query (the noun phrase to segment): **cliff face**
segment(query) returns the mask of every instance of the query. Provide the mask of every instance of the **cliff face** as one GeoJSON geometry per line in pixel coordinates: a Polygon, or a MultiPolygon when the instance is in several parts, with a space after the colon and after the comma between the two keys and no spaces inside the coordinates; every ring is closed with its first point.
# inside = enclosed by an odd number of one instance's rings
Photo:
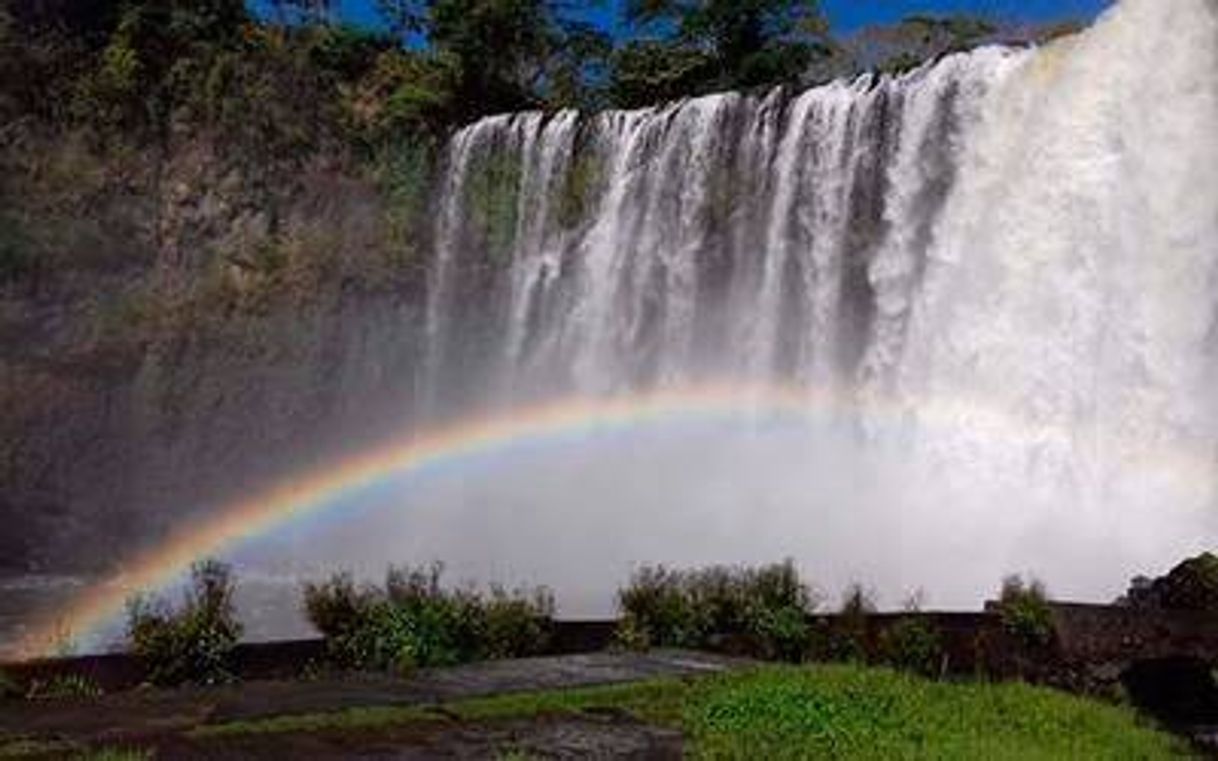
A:
{"type": "Polygon", "coordinates": [[[3,202],[0,206],[0,522],[0,571],[65,570],[96,566],[277,475],[364,439],[383,436],[403,425],[413,393],[421,336],[421,268],[409,257],[419,241],[403,240],[392,193],[384,193],[377,178],[343,157],[319,155],[293,166],[263,166],[224,151],[222,140],[196,136],[174,139],[169,150],[104,149],[61,135],[10,141],[3,149],[3,202]]]}

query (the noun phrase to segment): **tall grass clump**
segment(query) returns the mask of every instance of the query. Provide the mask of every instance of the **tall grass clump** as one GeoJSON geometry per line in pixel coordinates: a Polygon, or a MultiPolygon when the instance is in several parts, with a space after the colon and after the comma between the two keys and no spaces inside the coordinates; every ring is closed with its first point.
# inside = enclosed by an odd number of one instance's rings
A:
{"type": "Polygon", "coordinates": [[[242,633],[242,627],[236,616],[234,602],[235,583],[230,565],[210,559],[192,565],[190,583],[180,607],[175,609],[165,600],[138,595],[128,602],[128,636],[132,653],[143,659],[147,667],[149,681],[161,685],[176,685],[185,683],[212,684],[227,682],[233,678],[232,655],[242,633]]]}
{"type": "Polygon", "coordinates": [[[756,568],[720,566],[685,571],[647,565],[635,572],[627,586],[618,591],[618,602],[622,615],[618,633],[618,642],[633,647],[659,646],[672,647],[709,647],[733,637],[751,654],[765,658],[798,661],[805,656],[809,642],[808,617],[814,610],[818,601],[810,586],[801,579],[791,560],[756,568]]]}
{"type": "Polygon", "coordinates": [[[340,573],[323,582],[305,584],[304,607],[307,617],[325,638],[329,658],[338,667],[365,670],[388,670],[406,674],[418,666],[448,665],[490,658],[521,657],[545,650],[554,608],[552,596],[545,588],[510,591],[493,586],[488,595],[471,588],[446,588],[442,583],[442,566],[389,569],[384,587],[356,583],[350,574],[340,573]]]}

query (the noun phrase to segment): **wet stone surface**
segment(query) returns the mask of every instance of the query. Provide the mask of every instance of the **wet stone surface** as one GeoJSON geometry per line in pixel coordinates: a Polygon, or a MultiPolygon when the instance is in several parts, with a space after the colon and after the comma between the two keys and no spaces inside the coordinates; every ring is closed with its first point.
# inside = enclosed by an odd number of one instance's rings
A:
{"type": "Polygon", "coordinates": [[[462,722],[437,709],[438,721],[380,728],[373,732],[347,730],[189,739],[189,730],[207,725],[383,706],[425,706],[485,696],[636,682],[657,678],[701,676],[750,665],[750,661],[687,651],[655,651],[647,653],[598,653],[490,662],[424,671],[407,680],[368,676],[324,680],[251,682],[215,688],[141,689],[90,700],[55,702],[10,701],[0,704],[0,738],[56,739],[88,744],[130,743],[156,746],[159,758],[356,758],[379,759],[496,757],[514,749],[541,758],[680,758],[681,735],[673,730],[649,726],[620,711],[601,709],[491,722],[462,722]]]}

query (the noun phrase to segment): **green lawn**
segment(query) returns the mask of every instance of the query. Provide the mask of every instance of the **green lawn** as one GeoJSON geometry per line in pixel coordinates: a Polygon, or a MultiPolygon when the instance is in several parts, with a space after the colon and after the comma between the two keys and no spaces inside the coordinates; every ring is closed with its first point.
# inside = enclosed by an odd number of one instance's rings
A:
{"type": "Polygon", "coordinates": [[[377,708],[202,727],[194,732],[195,737],[358,729],[375,735],[376,729],[410,723],[453,720],[486,721],[604,707],[623,709],[648,722],[682,728],[687,740],[687,754],[693,758],[994,759],[1157,759],[1191,755],[1186,742],[1144,724],[1132,711],[1022,684],[938,683],[887,670],[850,666],[815,666],[807,667],[772,667],[687,681],[663,680],[641,684],[504,696],[451,703],[438,712],[417,708],[377,708]]]}

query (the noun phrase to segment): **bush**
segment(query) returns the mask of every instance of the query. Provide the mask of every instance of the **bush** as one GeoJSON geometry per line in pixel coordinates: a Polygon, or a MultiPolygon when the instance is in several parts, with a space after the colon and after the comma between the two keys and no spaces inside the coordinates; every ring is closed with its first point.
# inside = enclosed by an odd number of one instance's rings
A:
{"type": "Polygon", "coordinates": [[[837,616],[828,624],[821,643],[821,656],[829,660],[847,662],[865,662],[867,658],[867,617],[877,611],[873,594],[858,583],[853,583],[845,590],[837,616]]]}
{"type": "Polygon", "coordinates": [[[101,697],[104,693],[100,686],[90,678],[79,674],[60,674],[52,677],[48,680],[36,680],[32,682],[25,696],[28,700],[57,700],[90,699],[101,697]]]}
{"type": "Polygon", "coordinates": [[[884,661],[895,668],[912,672],[929,677],[937,676],[942,671],[943,651],[939,635],[935,627],[925,619],[914,617],[902,619],[884,631],[880,638],[880,652],[884,661]]]}
{"type": "Polygon", "coordinates": [[[342,668],[387,670],[405,674],[417,666],[448,665],[488,658],[520,657],[544,650],[554,603],[545,589],[508,591],[494,586],[488,599],[472,589],[445,589],[441,582],[442,568],[437,565],[427,568],[390,568],[383,590],[368,585],[357,588],[349,574],[339,574],[324,583],[306,585],[304,592],[305,613],[326,639],[329,658],[342,668]]]}
{"type": "Polygon", "coordinates": [[[1054,635],[1052,615],[1043,583],[1035,579],[1025,582],[1019,575],[1012,575],[1003,580],[999,603],[999,611],[1004,628],[1026,646],[1033,648],[1045,647],[1052,642],[1054,635]]]}
{"type": "Polygon", "coordinates": [[[668,569],[662,566],[644,566],[632,576],[628,586],[618,591],[618,605],[623,614],[623,620],[629,620],[649,645],[677,647],[698,645],[705,632],[699,631],[693,603],[688,594],[686,576],[678,571],[668,569]]]}
{"type": "Polygon", "coordinates": [[[756,568],[716,566],[692,571],[676,571],[660,566],[645,566],[633,575],[629,584],[617,594],[622,616],[616,639],[626,646],[707,647],[722,635],[745,637],[753,654],[767,659],[800,660],[806,652],[809,641],[808,617],[816,606],[812,591],[800,578],[792,562],[788,560],[782,563],[756,568]]]}
{"type": "Polygon", "coordinates": [[[1196,557],[1185,560],[1173,568],[1167,575],[1152,580],[1145,577],[1136,577],[1132,582],[1125,602],[1133,607],[1183,610],[1218,611],[1218,557],[1210,553],[1204,553],[1196,557]]]}
{"type": "Polygon", "coordinates": [[[137,597],[128,602],[128,629],[132,652],[146,661],[150,682],[162,685],[175,685],[185,683],[212,684],[230,681],[233,677],[231,666],[232,653],[242,633],[242,627],[236,619],[233,601],[235,587],[230,566],[215,560],[204,560],[192,566],[190,587],[179,610],[173,610],[162,600],[137,597]]]}
{"type": "Polygon", "coordinates": [[[545,625],[553,616],[555,607],[552,594],[546,589],[535,589],[531,594],[524,591],[511,593],[500,587],[492,587],[491,596],[484,604],[483,610],[485,625],[483,637],[485,657],[494,658],[506,658],[539,653],[541,644],[547,641],[549,635],[545,625]]]}

